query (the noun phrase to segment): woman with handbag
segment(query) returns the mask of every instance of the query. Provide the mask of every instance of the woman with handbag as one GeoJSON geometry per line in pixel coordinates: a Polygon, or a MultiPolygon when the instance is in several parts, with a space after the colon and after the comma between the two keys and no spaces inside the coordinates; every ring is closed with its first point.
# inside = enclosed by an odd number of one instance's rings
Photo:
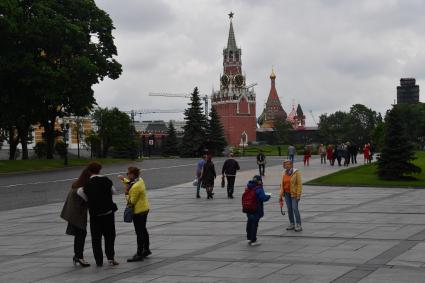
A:
{"type": "Polygon", "coordinates": [[[216,177],[216,173],[214,165],[211,155],[208,155],[207,158],[206,162],[203,167],[201,175],[202,185],[206,190],[207,194],[207,199],[213,199],[214,192],[213,194],[214,182],[216,177]]]}
{"type": "Polygon", "coordinates": [[[144,257],[151,255],[149,239],[149,234],[146,227],[147,218],[150,208],[146,190],[145,184],[143,180],[140,176],[140,169],[136,167],[129,167],[127,173],[127,177],[129,182],[128,187],[128,194],[126,195],[127,201],[127,206],[131,208],[133,217],[133,223],[137,237],[137,251],[135,255],[131,258],[127,259],[127,262],[143,261],[144,257]]]}
{"type": "Polygon", "coordinates": [[[90,172],[85,168],[82,172],[78,179],[73,183],[67,197],[60,216],[68,222],[66,234],[74,236],[74,255],[73,259],[74,265],[78,264],[83,267],[87,267],[91,265],[87,262],[86,262],[83,255],[85,240],[87,233],[86,229],[87,225],[87,205],[85,201],[77,195],[77,191],[80,187],[84,187],[90,178],[90,172]]]}

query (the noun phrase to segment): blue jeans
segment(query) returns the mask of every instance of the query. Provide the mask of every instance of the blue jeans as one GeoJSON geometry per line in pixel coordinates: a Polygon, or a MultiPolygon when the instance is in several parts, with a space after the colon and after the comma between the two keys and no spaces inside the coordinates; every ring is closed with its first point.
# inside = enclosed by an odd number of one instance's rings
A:
{"type": "Polygon", "coordinates": [[[293,163],[294,163],[294,155],[288,155],[288,159],[293,163]]]}
{"type": "Polygon", "coordinates": [[[256,242],[257,240],[257,233],[259,221],[259,217],[257,215],[251,214],[247,214],[247,223],[246,228],[247,236],[247,240],[249,240],[252,242],[256,242]]]}
{"type": "Polygon", "coordinates": [[[299,202],[296,198],[292,198],[290,194],[291,193],[284,193],[285,202],[287,206],[288,215],[290,223],[293,224],[295,223],[301,225],[301,219],[298,207],[298,202],[299,202]],[[294,220],[295,217],[295,222],[294,220]]]}

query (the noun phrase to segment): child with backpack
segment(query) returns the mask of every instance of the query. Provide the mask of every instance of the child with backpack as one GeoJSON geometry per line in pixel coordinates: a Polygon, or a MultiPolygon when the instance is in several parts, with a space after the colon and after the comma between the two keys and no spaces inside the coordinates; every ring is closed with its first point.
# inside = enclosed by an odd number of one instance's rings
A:
{"type": "Polygon", "coordinates": [[[264,191],[261,176],[257,175],[253,177],[253,179],[248,182],[247,187],[244,192],[242,196],[242,203],[243,211],[247,216],[247,220],[246,231],[247,235],[248,245],[253,246],[260,245],[257,241],[257,233],[259,221],[264,215],[263,202],[270,200],[270,195],[267,195],[264,191]]]}

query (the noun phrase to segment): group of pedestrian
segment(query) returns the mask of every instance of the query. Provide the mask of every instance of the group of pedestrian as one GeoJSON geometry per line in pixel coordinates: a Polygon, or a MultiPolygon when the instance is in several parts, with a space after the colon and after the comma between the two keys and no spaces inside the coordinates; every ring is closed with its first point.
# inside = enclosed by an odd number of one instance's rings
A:
{"type": "MultiPolygon", "coordinates": [[[[212,156],[208,154],[204,154],[198,162],[196,170],[196,197],[201,199],[200,192],[200,188],[205,188],[207,195],[207,199],[213,199],[214,193],[213,191],[214,187],[214,183],[217,176],[215,166],[212,160],[212,156]]],[[[222,181],[223,187],[227,180],[227,196],[229,199],[233,199],[234,187],[237,172],[240,168],[239,164],[234,158],[234,154],[229,152],[229,157],[224,163],[222,169],[222,181]]]]}
{"type": "MultiPolygon", "coordinates": [[[[94,258],[98,267],[103,266],[102,238],[104,239],[105,253],[110,267],[120,264],[115,260],[115,240],[116,236],[115,219],[115,212],[119,209],[113,200],[113,195],[119,194],[112,181],[108,177],[100,175],[101,163],[91,162],[82,172],[77,180],[72,184],[60,216],[68,222],[65,234],[74,235],[74,249],[73,264],[85,267],[91,266],[84,258],[84,247],[87,234],[87,217],[90,216],[90,228],[94,258]]],[[[123,184],[127,205],[131,212],[131,218],[137,238],[137,247],[136,252],[127,262],[142,261],[151,254],[150,248],[149,235],[146,227],[147,219],[150,208],[144,181],[140,176],[140,169],[136,167],[128,167],[127,176],[118,176],[123,184]]],[[[264,177],[264,169],[260,169],[260,175],[256,175],[248,182],[242,200],[243,210],[247,215],[246,233],[249,246],[258,246],[257,235],[259,221],[264,215],[264,203],[270,199],[271,195],[264,192],[261,171],[264,177]],[[244,208],[247,203],[250,209],[244,208]]],[[[286,203],[289,220],[289,225],[286,230],[302,231],[300,214],[298,206],[301,198],[301,172],[293,167],[293,161],[288,159],[283,164],[283,170],[280,187],[279,202],[281,207],[286,203]]],[[[197,166],[196,175],[198,179],[197,190],[197,197],[200,197],[200,187],[205,187],[209,199],[213,199],[214,180],[216,176],[215,168],[210,155],[203,155],[197,166]]],[[[222,173],[226,178],[228,198],[233,198],[235,178],[240,167],[232,152],[223,164],[222,173]]],[[[256,159],[265,165],[265,156],[256,159]]]]}
{"type": "MultiPolygon", "coordinates": [[[[102,238],[104,239],[105,247],[105,252],[109,266],[114,266],[119,264],[115,259],[115,240],[116,236],[115,221],[115,212],[119,209],[113,200],[113,195],[118,194],[117,190],[114,186],[112,181],[108,177],[100,175],[101,168],[101,164],[96,162],[91,162],[82,172],[80,176],[72,185],[67,197],[60,216],[68,222],[66,233],[74,236],[74,253],[73,262],[87,268],[90,264],[84,259],[84,249],[86,234],[88,210],[90,217],[90,229],[92,241],[92,248],[97,267],[103,266],[103,261],[102,238]]],[[[130,209],[132,214],[132,219],[137,237],[137,250],[135,255],[127,260],[128,262],[139,261],[151,254],[149,247],[149,236],[146,226],[147,218],[149,211],[149,203],[146,192],[146,188],[143,180],[140,176],[140,169],[133,167],[129,167],[127,173],[127,178],[120,177],[125,186],[127,205],[130,209]]]]}
{"type": "Polygon", "coordinates": [[[326,164],[326,160],[328,160],[330,165],[333,166],[335,165],[335,161],[337,161],[338,166],[349,166],[349,164],[357,164],[357,157],[359,149],[356,144],[349,142],[344,143],[336,144],[329,144],[327,147],[322,144],[320,145],[318,150],[321,157],[321,164],[326,164]]]}

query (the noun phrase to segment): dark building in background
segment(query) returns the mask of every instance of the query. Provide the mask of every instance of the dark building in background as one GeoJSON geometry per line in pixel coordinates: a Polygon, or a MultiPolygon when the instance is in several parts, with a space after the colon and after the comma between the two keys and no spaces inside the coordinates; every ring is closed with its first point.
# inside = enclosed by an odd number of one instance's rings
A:
{"type": "Polygon", "coordinates": [[[415,78],[401,78],[400,81],[400,86],[397,86],[397,104],[404,103],[418,103],[419,101],[419,87],[416,83],[415,78]]]}

